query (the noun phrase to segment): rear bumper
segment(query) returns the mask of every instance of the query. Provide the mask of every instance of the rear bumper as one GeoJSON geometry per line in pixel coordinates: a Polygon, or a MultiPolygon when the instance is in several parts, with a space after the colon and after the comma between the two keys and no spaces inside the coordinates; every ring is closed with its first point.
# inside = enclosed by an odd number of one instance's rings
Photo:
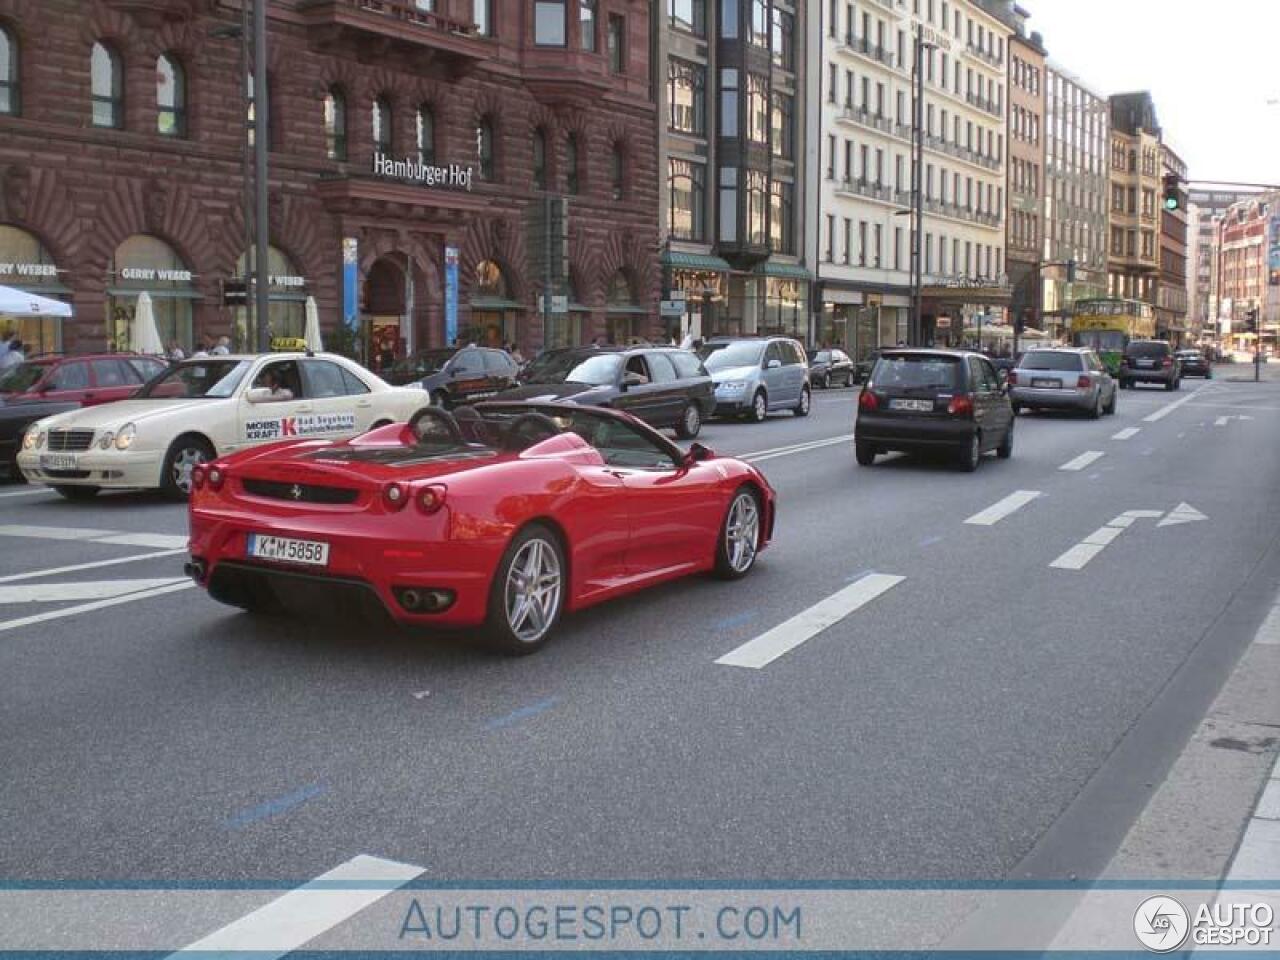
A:
{"type": "Polygon", "coordinates": [[[1129,382],[1147,382],[1170,383],[1174,378],[1174,372],[1172,368],[1149,369],[1123,368],[1119,375],[1120,379],[1129,382]]]}
{"type": "Polygon", "coordinates": [[[855,424],[855,442],[869,443],[877,447],[889,450],[906,450],[948,447],[963,448],[970,442],[975,430],[974,421],[937,418],[916,418],[879,414],[866,414],[860,413],[855,424]]]}
{"type": "Polygon", "coordinates": [[[1041,389],[1018,386],[1010,388],[1009,395],[1012,402],[1026,406],[1065,409],[1075,409],[1086,410],[1093,407],[1095,395],[1093,391],[1078,391],[1074,389],[1041,389]]]}

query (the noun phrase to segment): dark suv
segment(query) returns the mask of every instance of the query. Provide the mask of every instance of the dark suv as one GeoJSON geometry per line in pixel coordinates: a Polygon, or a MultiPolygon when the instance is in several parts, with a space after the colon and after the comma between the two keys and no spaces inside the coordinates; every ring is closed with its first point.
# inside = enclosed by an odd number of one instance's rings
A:
{"type": "Polygon", "coordinates": [[[469,346],[462,348],[447,348],[423,350],[397,361],[385,377],[394,385],[418,384],[427,391],[433,404],[445,408],[490,397],[515,385],[518,367],[510,354],[500,349],[469,346]]]}
{"type": "Polygon", "coordinates": [[[704,420],[715,407],[715,396],[711,378],[695,354],[681,349],[649,346],[556,348],[540,355],[521,372],[521,385],[498,396],[499,400],[567,400],[580,404],[615,408],[631,414],[657,428],[674,428],[678,436],[687,440],[697,435],[704,420]]]}
{"type": "Polygon", "coordinates": [[[1167,391],[1179,390],[1182,373],[1181,363],[1169,342],[1158,340],[1133,340],[1126,346],[1120,362],[1119,384],[1122,389],[1127,389],[1140,382],[1163,384],[1167,391]]]}
{"type": "Polygon", "coordinates": [[[965,351],[900,349],[883,351],[859,397],[855,431],[855,453],[858,464],[870,467],[878,454],[889,451],[921,452],[940,449],[954,454],[965,471],[975,471],[984,453],[993,449],[1001,459],[1012,455],[1015,418],[1007,392],[989,358],[965,351]]]}

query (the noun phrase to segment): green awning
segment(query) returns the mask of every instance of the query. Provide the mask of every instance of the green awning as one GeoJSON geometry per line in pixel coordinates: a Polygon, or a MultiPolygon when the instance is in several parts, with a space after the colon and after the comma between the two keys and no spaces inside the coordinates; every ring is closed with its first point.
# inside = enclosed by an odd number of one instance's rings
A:
{"type": "Polygon", "coordinates": [[[684,269],[699,270],[729,273],[732,269],[729,263],[720,257],[672,250],[664,250],[661,260],[661,265],[675,269],[684,269]]]}
{"type": "Polygon", "coordinates": [[[757,266],[753,271],[754,274],[777,278],[811,281],[814,276],[805,268],[796,264],[780,263],[767,261],[757,266]]]}
{"type": "Polygon", "coordinates": [[[491,310],[523,309],[522,304],[512,300],[496,297],[474,297],[469,300],[469,305],[472,309],[491,310]]]}

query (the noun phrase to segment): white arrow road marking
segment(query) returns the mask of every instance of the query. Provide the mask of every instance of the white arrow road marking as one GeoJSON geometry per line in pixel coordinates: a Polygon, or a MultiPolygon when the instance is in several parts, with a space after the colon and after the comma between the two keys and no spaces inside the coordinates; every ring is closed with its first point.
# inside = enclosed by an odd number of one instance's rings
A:
{"type": "Polygon", "coordinates": [[[1232,419],[1240,421],[1249,421],[1253,420],[1253,416],[1243,415],[1226,415],[1215,418],[1215,426],[1227,426],[1232,419]]]}
{"type": "Polygon", "coordinates": [[[1105,455],[1104,451],[1098,451],[1094,450],[1085,452],[1062,465],[1059,469],[1063,471],[1081,471],[1105,455]]]}
{"type": "Polygon", "coordinates": [[[57,540],[77,540],[105,544],[156,548],[161,549],[177,549],[188,545],[187,535],[171,535],[139,533],[92,529],[25,525],[0,525],[0,536],[57,540]]]}
{"type": "Polygon", "coordinates": [[[1218,427],[1225,426],[1229,422],[1230,418],[1229,416],[1221,416],[1216,419],[1214,425],[1218,427]]]}
{"type": "Polygon", "coordinates": [[[122,596],[186,581],[185,577],[160,578],[32,584],[17,586],[0,586],[0,605],[35,602],[39,603],[78,600],[95,600],[122,596]]]}
{"type": "Polygon", "coordinates": [[[1121,430],[1114,434],[1111,439],[1119,441],[1127,440],[1138,434],[1140,432],[1140,428],[1134,427],[1129,427],[1121,430]]]}
{"type": "Polygon", "coordinates": [[[426,872],[424,868],[366,855],[359,855],[171,955],[179,958],[186,954],[225,955],[252,954],[254,960],[272,960],[283,957],[360,912],[426,872]]]}
{"type": "Polygon", "coordinates": [[[1158,527],[1173,525],[1207,519],[1205,515],[1184,501],[1166,514],[1162,511],[1140,509],[1127,511],[1114,518],[1105,525],[1086,536],[1082,541],[1067,550],[1049,564],[1053,569],[1080,570],[1099,554],[1123,532],[1140,519],[1156,519],[1158,527]]]}
{"type": "Polygon", "coordinates": [[[714,663],[753,669],[760,669],[832,626],[904,580],[903,576],[871,573],[795,616],[718,658],[714,663]]]}
{"type": "Polygon", "coordinates": [[[965,524],[992,526],[1042,495],[1040,491],[1018,490],[989,507],[971,516],[964,521],[965,524]]]}
{"type": "Polygon", "coordinates": [[[1183,501],[1157,523],[1157,527],[1163,527],[1188,523],[1208,519],[1206,515],[1183,501]]]}

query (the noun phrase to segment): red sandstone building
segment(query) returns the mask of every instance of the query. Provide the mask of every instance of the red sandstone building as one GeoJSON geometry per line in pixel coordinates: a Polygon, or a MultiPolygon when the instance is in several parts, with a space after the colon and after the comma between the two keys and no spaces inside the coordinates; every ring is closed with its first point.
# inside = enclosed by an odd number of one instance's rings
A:
{"type": "MultiPolygon", "coordinates": [[[[445,343],[446,255],[457,251],[457,337],[519,344],[522,348],[648,335],[657,329],[658,269],[655,116],[649,73],[650,3],[642,0],[439,0],[271,0],[269,8],[271,327],[275,336],[300,335],[307,296],[316,298],[328,337],[347,319],[380,351],[393,343],[398,352],[445,343]],[[567,198],[563,251],[544,257],[546,230],[531,219],[548,194],[567,198]],[[561,308],[544,322],[539,299],[548,271],[561,308]],[[359,268],[353,296],[344,296],[344,250],[359,268]]],[[[244,326],[240,308],[225,304],[246,257],[243,163],[247,126],[236,0],[0,0],[0,283],[69,300],[76,310],[70,322],[0,320],[42,350],[82,351],[126,346],[139,291],[151,292],[162,337],[188,348],[203,334],[237,336],[244,326]]]]}

